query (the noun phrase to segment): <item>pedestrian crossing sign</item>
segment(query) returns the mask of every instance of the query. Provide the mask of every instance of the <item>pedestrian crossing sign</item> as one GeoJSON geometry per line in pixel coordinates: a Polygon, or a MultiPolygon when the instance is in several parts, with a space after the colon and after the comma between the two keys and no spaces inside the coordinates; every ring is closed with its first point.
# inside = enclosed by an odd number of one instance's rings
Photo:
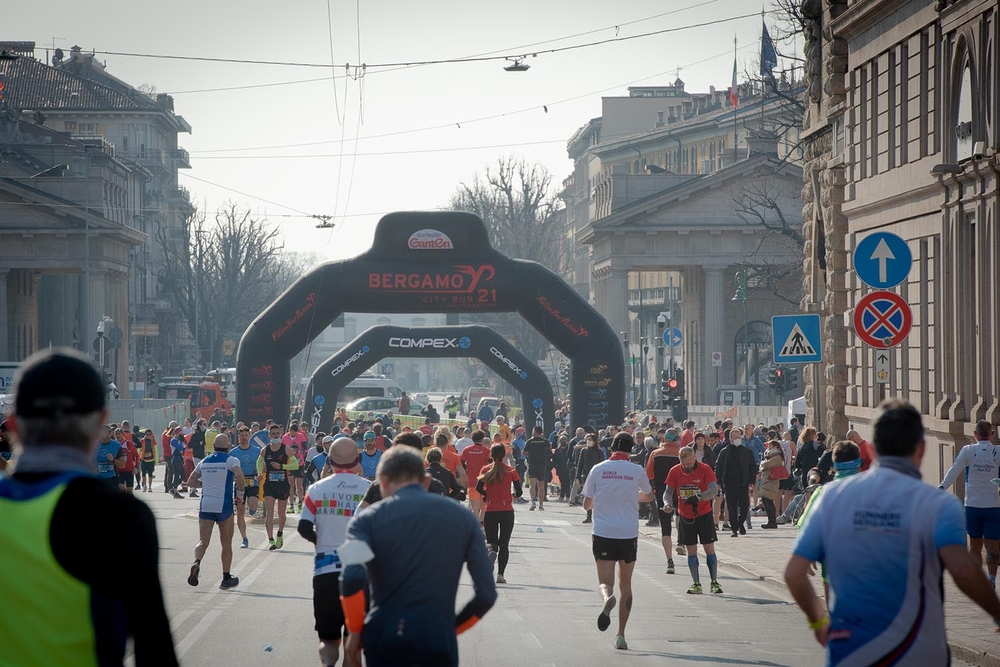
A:
{"type": "Polygon", "coordinates": [[[822,361],[822,353],[820,331],[820,316],[816,314],[777,316],[772,317],[772,342],[773,360],[775,364],[788,363],[814,363],[822,361]]]}

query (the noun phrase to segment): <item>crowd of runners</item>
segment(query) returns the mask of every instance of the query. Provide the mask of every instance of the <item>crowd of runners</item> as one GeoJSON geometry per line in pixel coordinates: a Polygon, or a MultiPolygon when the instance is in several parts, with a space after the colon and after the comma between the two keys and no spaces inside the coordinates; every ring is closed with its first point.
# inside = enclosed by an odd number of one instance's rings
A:
{"type": "MultiPolygon", "coordinates": [[[[127,523],[148,537],[152,516],[132,494],[161,490],[175,498],[198,497],[199,530],[186,582],[198,587],[214,533],[221,546],[221,589],[240,585],[231,571],[237,528],[243,548],[283,549],[286,517],[297,513],[297,533],[315,545],[313,610],[322,664],[368,665],[458,664],[457,636],[477,623],[497,601],[497,585],[506,585],[517,511],[542,512],[554,502],[580,508],[580,520],[591,527],[599,595],[598,630],[607,631],[617,608],[616,649],[627,650],[626,628],[634,603],[632,583],[641,525],[659,526],[668,576],[676,573],[675,556],[685,557],[691,579],[688,594],[703,594],[701,551],[711,594],[722,594],[715,548],[720,533],[732,539],[736,553],[760,516],[759,529],[799,531],[785,574],[789,587],[833,664],[873,664],[895,652],[917,651],[935,665],[946,653],[940,578],[947,569],[964,592],[996,620],[1000,617],[994,582],[1000,555],[1000,452],[991,423],[976,424],[976,442],[963,449],[938,487],[918,482],[924,445],[919,413],[904,403],[887,403],[875,424],[873,445],[852,430],[834,444],[812,427],[717,422],[708,426],[632,415],[622,424],[569,427],[565,411],[551,433],[496,415],[471,415],[468,424],[404,426],[390,414],[338,415],[330,433],[310,433],[304,423],[172,422],[160,433],[127,423],[107,423],[103,398],[88,395],[93,366],[72,352],[49,352],[24,365],[14,415],[3,425],[1,450],[9,452],[15,437],[23,448],[0,487],[6,540],[47,510],[57,525],[66,524],[59,494],[90,494],[104,502],[125,503],[127,523]],[[460,574],[467,567],[476,594],[456,615],[452,612],[460,574]],[[817,597],[807,577],[818,562],[826,589],[826,599],[817,597]],[[268,543],[252,544],[247,522],[263,519],[268,543]],[[922,614],[888,601],[906,599],[923,590],[922,614]],[[965,508],[947,489],[964,474],[965,508]],[[65,375],[84,378],[74,386],[48,380],[65,375]],[[164,461],[162,485],[153,483],[164,461]]],[[[140,612],[166,626],[158,581],[149,581],[140,612]]],[[[148,664],[149,645],[164,651],[164,636],[135,636],[136,664],[148,664]]],[[[45,549],[20,540],[6,558],[15,566],[45,549]]],[[[70,555],[57,551],[51,574],[80,571],[70,555]]],[[[121,594],[88,574],[81,580],[101,595],[121,594]]],[[[33,594],[13,585],[14,601],[27,603],[33,594]]],[[[115,642],[84,650],[109,651],[121,661],[115,642]]],[[[0,624],[24,623],[0,610],[0,624]]],[[[518,581],[529,580],[531,572],[515,572],[518,581]]]]}

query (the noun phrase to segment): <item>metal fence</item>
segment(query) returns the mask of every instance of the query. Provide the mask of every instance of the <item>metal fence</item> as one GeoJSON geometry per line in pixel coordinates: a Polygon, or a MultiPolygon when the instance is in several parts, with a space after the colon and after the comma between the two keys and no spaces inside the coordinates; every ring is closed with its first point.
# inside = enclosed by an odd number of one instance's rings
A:
{"type": "MultiPolygon", "coordinates": [[[[688,419],[695,421],[701,427],[714,424],[715,421],[728,419],[741,426],[746,423],[763,423],[767,425],[782,423],[787,424],[787,406],[746,406],[742,405],[730,406],[722,406],[688,406],[688,419]]],[[[666,418],[672,416],[670,411],[649,410],[642,413],[656,416],[658,421],[662,421],[666,418]]]]}
{"type": "Polygon", "coordinates": [[[184,401],[179,401],[175,399],[119,399],[107,401],[110,414],[109,420],[117,424],[126,419],[133,425],[137,425],[144,429],[149,428],[157,435],[163,431],[171,420],[182,424],[186,418],[190,417],[190,404],[184,401]]]}

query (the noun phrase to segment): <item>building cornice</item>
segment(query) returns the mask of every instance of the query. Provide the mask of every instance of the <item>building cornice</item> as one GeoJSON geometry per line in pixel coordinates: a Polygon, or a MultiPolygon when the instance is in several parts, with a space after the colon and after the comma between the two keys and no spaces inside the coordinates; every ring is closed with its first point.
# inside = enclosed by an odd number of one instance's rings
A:
{"type": "Polygon", "coordinates": [[[830,22],[830,28],[834,36],[850,40],[856,37],[876,23],[890,16],[901,8],[898,0],[860,0],[853,4],[838,17],[830,22]]]}

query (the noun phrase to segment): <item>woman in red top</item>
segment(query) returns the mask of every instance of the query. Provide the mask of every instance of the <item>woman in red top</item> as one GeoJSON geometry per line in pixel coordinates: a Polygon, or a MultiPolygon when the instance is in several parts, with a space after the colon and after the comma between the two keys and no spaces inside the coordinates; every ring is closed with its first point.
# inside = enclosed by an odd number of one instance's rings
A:
{"type": "Polygon", "coordinates": [[[499,561],[497,579],[497,584],[505,584],[504,572],[509,558],[509,543],[514,524],[513,497],[520,498],[523,493],[520,477],[514,468],[505,465],[506,449],[503,444],[494,444],[490,450],[491,464],[482,467],[476,486],[477,491],[485,498],[485,508],[483,521],[491,562],[499,561]],[[514,494],[510,493],[512,483],[514,487],[514,494]]]}

